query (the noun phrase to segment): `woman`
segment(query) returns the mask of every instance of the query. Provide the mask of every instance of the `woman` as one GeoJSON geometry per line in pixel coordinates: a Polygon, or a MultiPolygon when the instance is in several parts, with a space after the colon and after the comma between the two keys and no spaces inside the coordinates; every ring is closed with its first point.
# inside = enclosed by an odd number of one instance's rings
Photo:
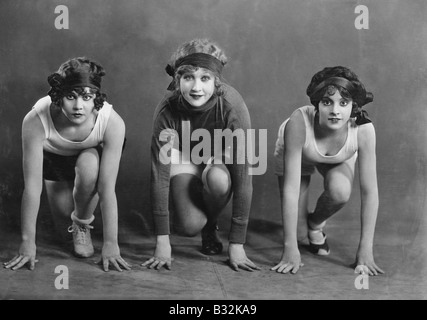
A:
{"type": "Polygon", "coordinates": [[[284,246],[281,262],[271,269],[283,273],[291,272],[295,274],[302,265],[297,238],[297,216],[306,217],[308,230],[308,238],[312,252],[319,255],[328,255],[330,251],[324,230],[327,219],[343,207],[350,198],[354,176],[355,161],[358,157],[362,206],[361,210],[362,228],[359,246],[356,256],[356,265],[366,273],[373,275],[384,272],[374,263],[373,250],[373,240],[378,208],[378,197],[375,144],[375,129],[362,106],[374,100],[372,94],[367,92],[355,73],[345,67],[338,66],[324,69],[314,75],[307,89],[312,105],[299,108],[280,127],[275,153],[276,161],[276,173],[279,177],[279,183],[284,229],[284,246]],[[308,190],[311,176],[316,168],[324,179],[324,190],[317,202],[314,212],[307,216],[308,190]]]}
{"type": "Polygon", "coordinates": [[[18,254],[4,266],[16,270],[28,263],[32,271],[36,265],[36,223],[44,179],[45,185],[51,211],[56,216],[66,217],[72,224],[68,231],[73,233],[74,252],[77,257],[87,258],[94,254],[90,233],[94,210],[99,202],[103,220],[104,241],[102,251],[103,270],[108,271],[110,263],[120,272],[123,268],[129,270],[130,266],[121,258],[118,243],[118,211],[115,187],[125,134],[125,125],[122,119],[106,100],[106,96],[101,91],[101,79],[105,74],[103,67],[94,61],[83,57],[71,59],[62,64],[58,71],[49,76],[48,81],[51,87],[47,96],[39,100],[23,120],[22,131],[24,181],[25,185],[22,201],[21,215],[22,225],[22,241],[18,254]]]}
{"type": "Polygon", "coordinates": [[[170,232],[169,197],[172,201],[170,207],[174,214],[174,229],[177,233],[187,236],[195,236],[201,232],[202,240],[202,253],[208,255],[221,254],[223,246],[217,232],[218,217],[231,198],[233,198],[231,227],[228,251],[231,266],[236,272],[240,268],[251,271],[259,269],[246,255],[243,246],[245,241],[252,194],[252,180],[249,174],[249,164],[240,144],[223,145],[213,138],[218,131],[231,133],[244,132],[250,128],[250,119],[248,110],[240,94],[233,88],[222,81],[222,68],[228,61],[222,49],[212,41],[205,39],[195,39],[181,45],[173,55],[166,70],[173,80],[167,89],[171,91],[160,103],[155,111],[151,152],[152,163],[151,190],[152,208],[157,238],[156,248],[153,257],[142,265],[152,268],[171,268],[171,247],[169,237],[170,232]],[[207,148],[198,149],[201,137],[210,142],[207,148]]]}

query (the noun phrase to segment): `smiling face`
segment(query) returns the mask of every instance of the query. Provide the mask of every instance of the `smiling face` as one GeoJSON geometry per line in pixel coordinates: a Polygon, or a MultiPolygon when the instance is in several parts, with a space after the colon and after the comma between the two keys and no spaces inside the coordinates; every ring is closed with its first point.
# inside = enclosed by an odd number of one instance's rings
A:
{"type": "Polygon", "coordinates": [[[347,123],[350,118],[352,110],[353,104],[351,99],[342,97],[339,91],[334,87],[329,88],[323,97],[318,106],[319,122],[320,127],[326,129],[334,130],[338,130],[344,127],[347,123]]]}
{"type": "Polygon", "coordinates": [[[82,124],[91,116],[95,106],[94,99],[96,98],[96,94],[91,92],[91,90],[89,87],[85,87],[83,92],[79,95],[76,91],[72,91],[64,96],[62,100],[62,107],[61,107],[63,115],[71,122],[74,124],[82,124]]]}
{"type": "Polygon", "coordinates": [[[204,105],[211,98],[215,91],[215,76],[211,72],[203,68],[199,68],[195,71],[191,72],[187,72],[182,75],[180,79],[180,89],[181,93],[184,98],[191,106],[196,107],[200,107],[204,105]]]}

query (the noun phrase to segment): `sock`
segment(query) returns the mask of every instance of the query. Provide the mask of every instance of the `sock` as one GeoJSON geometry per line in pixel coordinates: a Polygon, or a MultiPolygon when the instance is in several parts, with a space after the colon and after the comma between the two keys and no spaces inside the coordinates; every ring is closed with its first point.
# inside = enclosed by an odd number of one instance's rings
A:
{"type": "Polygon", "coordinates": [[[71,220],[76,223],[82,225],[88,225],[92,223],[94,221],[95,217],[93,214],[92,217],[88,219],[81,219],[77,217],[76,216],[74,210],[71,214],[71,220]]]}
{"type": "Polygon", "coordinates": [[[312,244],[320,245],[324,244],[326,238],[323,233],[323,229],[326,223],[326,221],[325,221],[313,228],[311,223],[310,220],[310,216],[309,214],[307,218],[308,230],[308,235],[309,239],[312,244]]]}

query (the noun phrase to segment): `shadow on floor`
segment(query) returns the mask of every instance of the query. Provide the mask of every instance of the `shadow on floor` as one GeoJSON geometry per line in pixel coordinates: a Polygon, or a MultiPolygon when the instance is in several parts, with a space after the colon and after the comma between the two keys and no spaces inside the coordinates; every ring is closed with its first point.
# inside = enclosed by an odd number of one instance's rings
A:
{"type": "MultiPolygon", "coordinates": [[[[319,257],[310,253],[304,245],[299,246],[304,265],[296,275],[279,274],[270,270],[280,259],[282,251],[281,223],[253,219],[249,224],[247,241],[245,248],[248,257],[262,268],[258,272],[234,272],[228,265],[227,245],[222,255],[206,256],[200,253],[201,237],[188,238],[171,235],[174,262],[170,271],[163,269],[158,271],[145,268],[140,265],[152,256],[155,246],[155,238],[125,224],[121,225],[119,237],[122,256],[133,266],[131,271],[121,272],[111,271],[106,273],[95,263],[99,262],[102,245],[102,234],[96,231],[93,237],[96,250],[94,257],[87,259],[76,259],[67,247],[60,243],[56,235],[41,234],[37,241],[39,262],[34,272],[24,269],[13,271],[0,268],[0,299],[88,299],[195,300],[237,299],[244,300],[323,299],[425,299],[427,295],[427,284],[424,241],[426,234],[420,234],[411,242],[407,242],[400,246],[384,241],[389,235],[380,228],[377,235],[379,245],[375,246],[375,257],[378,264],[386,270],[386,275],[369,278],[369,290],[357,290],[354,284],[356,277],[350,265],[354,260],[357,248],[358,229],[344,229],[332,224],[327,229],[331,253],[328,257],[319,257]],[[69,290],[57,290],[54,285],[56,277],[55,268],[60,265],[66,266],[69,271],[69,290]]],[[[4,217],[0,217],[0,261],[4,262],[10,259],[18,250],[20,238],[18,229],[5,224],[4,217]]],[[[39,229],[50,230],[52,223],[45,217],[40,221],[39,229]]],[[[229,230],[224,227],[220,233],[225,245],[229,230]]]]}

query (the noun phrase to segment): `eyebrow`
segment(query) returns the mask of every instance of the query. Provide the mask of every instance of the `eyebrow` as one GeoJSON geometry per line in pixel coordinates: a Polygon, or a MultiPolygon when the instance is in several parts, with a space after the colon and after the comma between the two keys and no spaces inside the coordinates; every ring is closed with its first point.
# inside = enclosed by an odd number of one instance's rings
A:
{"type": "MultiPolygon", "coordinates": [[[[351,98],[341,97],[340,100],[341,101],[349,101],[353,99],[351,98]]],[[[322,100],[325,99],[332,101],[333,100],[329,97],[331,96],[324,96],[323,95],[322,100]]]]}
{"type": "Polygon", "coordinates": [[[79,92],[72,90],[74,91],[71,91],[67,93],[66,92],[66,96],[72,95],[75,96],[81,96],[94,95],[96,94],[90,91],[83,91],[79,93],[79,92]]]}
{"type": "MultiPolygon", "coordinates": [[[[200,77],[205,77],[207,76],[211,78],[215,76],[213,75],[208,71],[205,71],[199,74],[200,77]]],[[[182,77],[190,76],[194,77],[195,76],[195,72],[187,72],[182,75],[182,77]]]]}

